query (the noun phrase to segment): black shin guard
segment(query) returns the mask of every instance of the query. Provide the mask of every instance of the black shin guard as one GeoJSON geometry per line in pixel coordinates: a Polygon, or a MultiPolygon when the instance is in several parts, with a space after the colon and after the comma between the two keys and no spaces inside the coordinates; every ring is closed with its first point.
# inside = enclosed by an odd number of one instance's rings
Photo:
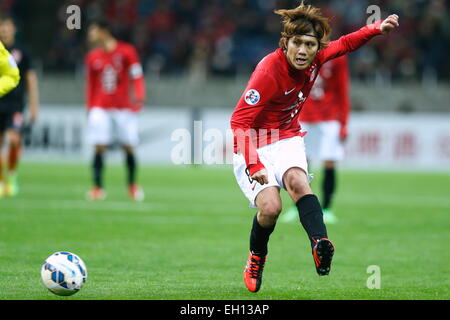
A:
{"type": "Polygon", "coordinates": [[[260,225],[257,219],[257,215],[255,215],[250,236],[250,249],[252,253],[259,256],[263,256],[267,255],[268,249],[268,243],[270,235],[274,231],[275,225],[269,228],[265,228],[260,225]]]}
{"type": "Polygon", "coordinates": [[[323,193],[323,208],[330,208],[332,199],[335,189],[336,182],[335,169],[333,168],[326,168],[324,171],[324,175],[322,187],[323,193]]]}
{"type": "Polygon", "coordinates": [[[94,156],[93,165],[92,163],[93,172],[93,176],[94,184],[96,187],[103,188],[103,170],[104,164],[103,157],[103,153],[99,152],[96,152],[94,156]]]}
{"type": "Polygon", "coordinates": [[[313,239],[327,238],[327,232],[326,227],[323,221],[323,216],[322,209],[318,200],[316,196],[312,194],[309,194],[304,196],[297,201],[296,205],[299,211],[300,221],[303,227],[307,233],[313,247],[314,244],[313,239]]]}
{"type": "Polygon", "coordinates": [[[130,185],[135,183],[136,175],[136,166],[137,168],[136,161],[136,157],[135,159],[134,153],[128,152],[126,154],[126,162],[127,172],[128,184],[130,185]]]}

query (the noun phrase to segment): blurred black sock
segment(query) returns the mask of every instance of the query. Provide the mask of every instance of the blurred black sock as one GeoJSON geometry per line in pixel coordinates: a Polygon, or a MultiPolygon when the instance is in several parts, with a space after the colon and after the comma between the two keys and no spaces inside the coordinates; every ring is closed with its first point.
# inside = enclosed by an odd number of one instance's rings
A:
{"type": "Polygon", "coordinates": [[[257,219],[257,215],[255,215],[250,236],[250,251],[254,254],[259,256],[263,256],[267,255],[268,249],[268,243],[270,235],[273,232],[275,225],[269,228],[264,228],[259,224],[257,219]]]}
{"type": "Polygon", "coordinates": [[[336,179],[335,172],[335,168],[326,168],[324,171],[324,175],[322,187],[323,195],[323,208],[330,208],[332,199],[335,189],[336,179]]]}
{"type": "Polygon", "coordinates": [[[104,166],[103,159],[103,153],[100,152],[96,152],[94,156],[93,165],[92,163],[93,171],[93,176],[94,184],[96,187],[103,188],[103,164],[104,166]]]}
{"type": "Polygon", "coordinates": [[[134,155],[134,153],[128,152],[126,152],[126,164],[127,170],[128,184],[130,185],[135,183],[136,171],[136,159],[134,155]]]}

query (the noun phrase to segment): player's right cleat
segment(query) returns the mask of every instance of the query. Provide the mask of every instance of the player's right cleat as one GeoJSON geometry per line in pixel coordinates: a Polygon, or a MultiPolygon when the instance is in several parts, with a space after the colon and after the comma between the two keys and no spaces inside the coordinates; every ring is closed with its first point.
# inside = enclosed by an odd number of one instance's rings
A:
{"type": "Polygon", "coordinates": [[[98,187],[94,187],[89,191],[87,195],[87,199],[91,201],[95,201],[104,200],[106,197],[106,193],[102,188],[98,187]]]}
{"type": "Polygon", "coordinates": [[[252,292],[257,292],[260,288],[262,281],[262,274],[266,259],[266,256],[261,257],[253,254],[250,252],[245,268],[244,273],[244,282],[248,290],[252,292]]]}
{"type": "Polygon", "coordinates": [[[0,199],[4,197],[6,192],[4,183],[2,182],[0,182],[0,199]]]}
{"type": "Polygon", "coordinates": [[[144,200],[145,196],[145,195],[142,188],[139,185],[133,184],[129,186],[129,193],[130,197],[132,200],[140,202],[144,200]]]}
{"type": "Polygon", "coordinates": [[[323,238],[319,240],[313,240],[315,244],[312,250],[313,255],[317,273],[321,276],[328,275],[330,271],[332,259],[334,254],[334,246],[330,240],[326,238],[323,238]]]}

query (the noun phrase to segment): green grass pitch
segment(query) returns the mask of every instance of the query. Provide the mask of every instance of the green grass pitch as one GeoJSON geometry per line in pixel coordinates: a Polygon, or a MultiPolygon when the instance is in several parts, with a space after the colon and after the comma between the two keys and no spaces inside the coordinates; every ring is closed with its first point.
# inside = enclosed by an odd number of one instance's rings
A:
{"type": "MultiPolygon", "coordinates": [[[[339,182],[334,209],[340,220],[338,224],[328,226],[329,235],[337,248],[330,276],[320,277],[316,274],[307,238],[299,223],[279,223],[271,238],[262,287],[257,294],[249,293],[243,283],[242,274],[248,251],[249,230],[254,213],[236,184],[231,168],[179,167],[147,167],[139,169],[140,179],[147,196],[143,204],[129,201],[125,186],[125,170],[119,165],[107,166],[105,179],[108,195],[107,201],[92,203],[84,199],[90,184],[88,165],[58,165],[23,163],[20,169],[21,194],[16,198],[0,199],[0,299],[259,299],[450,299],[450,275],[450,173],[377,173],[339,171],[339,182]],[[40,268],[44,259],[54,251],[73,251],[82,257],[88,268],[88,280],[80,292],[70,297],[59,297],[44,289],[40,279],[40,268]],[[380,266],[381,273],[381,289],[367,289],[366,282],[370,274],[366,269],[372,265],[380,266]]],[[[285,208],[291,204],[282,190],[285,208]]],[[[318,189],[320,176],[313,183],[313,188],[318,189]]]]}

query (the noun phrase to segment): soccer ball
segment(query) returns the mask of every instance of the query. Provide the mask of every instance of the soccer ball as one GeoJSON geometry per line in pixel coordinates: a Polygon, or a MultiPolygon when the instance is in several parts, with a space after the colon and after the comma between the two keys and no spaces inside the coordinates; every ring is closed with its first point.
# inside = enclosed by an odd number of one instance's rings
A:
{"type": "Polygon", "coordinates": [[[57,295],[66,296],[72,295],[79,291],[87,279],[87,270],[83,261],[77,255],[70,252],[56,252],[48,257],[43,264],[41,270],[41,276],[43,284],[52,292],[57,295]]]}

